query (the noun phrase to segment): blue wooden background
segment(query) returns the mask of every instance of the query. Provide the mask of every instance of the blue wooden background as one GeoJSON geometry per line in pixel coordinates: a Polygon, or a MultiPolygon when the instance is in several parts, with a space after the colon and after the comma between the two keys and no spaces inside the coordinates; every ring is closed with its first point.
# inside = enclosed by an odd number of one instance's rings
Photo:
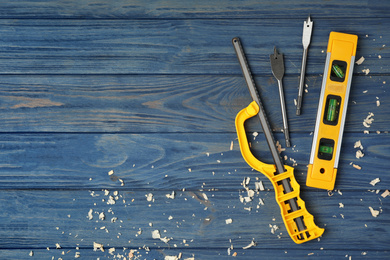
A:
{"type": "MultiPolygon", "coordinates": [[[[375,0],[322,1],[318,0],[271,1],[192,1],[170,0],[162,1],[92,0],[64,1],[36,0],[1,0],[0,8],[0,259],[115,259],[219,259],[234,257],[241,259],[390,259],[390,198],[381,196],[390,186],[389,88],[390,84],[390,2],[375,0]],[[294,165],[296,178],[301,185],[301,195],[318,225],[327,229],[320,239],[300,245],[292,243],[283,224],[271,185],[264,176],[251,170],[241,157],[234,127],[235,114],[251,101],[231,41],[237,35],[241,39],[277,140],[284,146],[277,84],[271,73],[269,59],[275,45],[284,54],[286,71],[284,83],[292,145],[282,153],[286,164],[294,165]],[[305,182],[328,39],[330,30],[359,35],[357,59],[364,55],[365,62],[355,66],[336,187],[332,192],[306,187],[305,182]],[[297,95],[302,53],[302,26],[309,13],[315,22],[308,59],[303,114],[296,117],[294,102],[297,95]],[[254,189],[256,181],[262,181],[266,191],[256,192],[253,201],[244,203],[239,200],[247,194],[241,182],[250,176],[249,188],[254,189]],[[354,142],[361,140],[365,157],[356,159],[354,142]],[[370,112],[374,114],[370,128],[364,127],[363,122],[370,112]],[[93,250],[94,242],[104,244],[104,252],[93,250]],[[162,240],[151,236],[154,230],[159,230],[162,240]],[[369,207],[380,212],[376,218],[372,216],[369,207]],[[370,183],[375,177],[381,180],[374,187],[370,183]],[[256,245],[244,250],[253,240],[256,245]],[[102,212],[106,219],[98,219],[102,212]],[[361,166],[359,171],[353,164],[361,166]]],[[[258,123],[253,121],[248,124],[249,135],[256,131],[260,133],[252,142],[253,152],[265,162],[272,162],[258,123]]]]}

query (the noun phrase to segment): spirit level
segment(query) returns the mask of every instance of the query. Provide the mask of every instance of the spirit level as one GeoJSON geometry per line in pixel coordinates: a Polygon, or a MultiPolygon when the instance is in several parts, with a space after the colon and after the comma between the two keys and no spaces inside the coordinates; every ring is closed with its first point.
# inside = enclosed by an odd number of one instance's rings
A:
{"type": "Polygon", "coordinates": [[[248,88],[253,100],[247,107],[243,109],[237,114],[235,122],[240,148],[242,154],[246,162],[254,169],[266,175],[273,185],[275,192],[276,200],[281,210],[281,214],[287,230],[293,241],[298,244],[317,238],[323,234],[324,230],[315,225],[313,216],[307,210],[305,206],[305,202],[299,197],[300,187],[294,176],[293,168],[283,164],[282,160],[277,150],[270,126],[264,110],[242,48],[239,38],[235,37],[232,41],[234,47],[246,81],[248,88]],[[258,116],[275,164],[266,164],[260,161],[251,153],[248,142],[244,125],[245,121],[257,115],[258,116]]]}
{"type": "Polygon", "coordinates": [[[346,115],[355,57],[358,37],[355,35],[333,32],[331,32],[329,38],[326,62],[324,71],[321,91],[311,152],[306,184],[311,187],[331,190],[334,188],[337,171],[341,145],[346,115]]]}

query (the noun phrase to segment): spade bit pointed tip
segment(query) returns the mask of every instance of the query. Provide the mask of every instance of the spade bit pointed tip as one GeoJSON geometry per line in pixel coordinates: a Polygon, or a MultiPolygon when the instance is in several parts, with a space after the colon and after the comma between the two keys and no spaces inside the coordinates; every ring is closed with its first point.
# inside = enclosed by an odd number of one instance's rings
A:
{"type": "Polygon", "coordinates": [[[274,57],[272,58],[277,58],[278,53],[277,52],[276,46],[274,46],[274,57]]]}
{"type": "Polygon", "coordinates": [[[305,22],[304,20],[303,31],[303,35],[302,39],[303,47],[307,49],[310,44],[312,31],[313,23],[313,22],[310,17],[310,14],[305,22]]]}

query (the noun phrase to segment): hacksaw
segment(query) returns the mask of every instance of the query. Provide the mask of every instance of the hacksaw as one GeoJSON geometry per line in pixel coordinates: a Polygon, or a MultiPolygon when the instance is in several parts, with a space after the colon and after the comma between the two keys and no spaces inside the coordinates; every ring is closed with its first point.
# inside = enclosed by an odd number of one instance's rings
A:
{"type": "Polygon", "coordinates": [[[315,225],[313,216],[307,210],[304,201],[299,197],[300,187],[294,176],[294,170],[291,166],[284,165],[278,151],[263,107],[253,79],[243,50],[239,38],[235,37],[232,41],[248,87],[253,100],[249,105],[238,113],[236,117],[235,122],[241,153],[247,163],[254,169],[266,175],[274,187],[276,200],[280,208],[282,217],[287,230],[293,241],[298,244],[317,238],[323,234],[324,230],[315,225]],[[258,116],[275,164],[266,164],[256,158],[251,152],[247,138],[244,124],[247,119],[258,116]]]}

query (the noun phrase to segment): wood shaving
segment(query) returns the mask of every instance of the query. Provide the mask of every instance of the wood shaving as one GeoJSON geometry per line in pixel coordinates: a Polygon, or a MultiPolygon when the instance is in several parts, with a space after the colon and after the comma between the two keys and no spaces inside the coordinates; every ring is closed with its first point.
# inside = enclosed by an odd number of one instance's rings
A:
{"type": "Polygon", "coordinates": [[[230,224],[234,221],[230,218],[228,219],[226,219],[225,222],[226,224],[230,224]]]}
{"type": "Polygon", "coordinates": [[[96,251],[101,250],[99,251],[104,252],[104,249],[103,244],[97,243],[98,242],[93,242],[93,247],[94,249],[92,250],[96,251]]]}
{"type": "Polygon", "coordinates": [[[56,243],[56,249],[61,249],[61,247],[59,243],[56,243]]]}
{"type": "Polygon", "coordinates": [[[375,210],[371,207],[369,207],[369,209],[373,217],[377,217],[379,215],[380,211],[379,210],[375,210]]]}
{"type": "Polygon", "coordinates": [[[233,141],[231,141],[230,148],[230,150],[233,150],[233,145],[234,145],[233,141]]]}
{"type": "Polygon", "coordinates": [[[269,226],[271,229],[271,233],[274,234],[276,233],[274,232],[280,228],[276,225],[269,224],[269,226]]]}
{"type": "Polygon", "coordinates": [[[104,212],[101,212],[99,215],[99,219],[102,220],[106,219],[105,218],[105,216],[104,212]]]}
{"type": "Polygon", "coordinates": [[[205,201],[208,201],[208,198],[206,194],[204,193],[202,193],[202,195],[205,201]]]}
{"type": "Polygon", "coordinates": [[[108,198],[107,203],[108,205],[112,205],[116,204],[116,202],[113,196],[109,196],[109,200],[108,198]]]}
{"type": "Polygon", "coordinates": [[[156,230],[152,231],[152,238],[155,239],[160,239],[161,238],[160,231],[159,230],[156,230]]]}
{"type": "Polygon", "coordinates": [[[108,252],[109,252],[109,254],[113,255],[115,251],[115,248],[110,248],[108,252]]]}
{"type": "Polygon", "coordinates": [[[360,150],[356,151],[356,158],[359,159],[363,157],[364,157],[364,153],[360,150]]]}
{"type": "Polygon", "coordinates": [[[343,203],[339,203],[339,208],[344,208],[344,204],[343,203]]]}
{"type": "Polygon", "coordinates": [[[262,181],[258,181],[260,182],[255,182],[255,187],[256,191],[264,191],[265,190],[263,185],[262,181]]]}
{"type": "Polygon", "coordinates": [[[154,201],[153,200],[153,194],[151,193],[149,193],[145,195],[146,198],[148,202],[154,201]]]}
{"type": "Polygon", "coordinates": [[[174,199],[175,197],[175,191],[171,191],[173,192],[170,194],[166,194],[166,197],[170,199],[174,199]]]}
{"type": "Polygon", "coordinates": [[[363,69],[362,72],[366,74],[364,75],[368,75],[370,73],[370,69],[366,68],[368,69],[363,69]]]}
{"type": "Polygon", "coordinates": [[[361,65],[364,61],[366,59],[362,56],[363,57],[359,58],[360,59],[355,62],[357,65],[361,65]]]}
{"type": "Polygon", "coordinates": [[[253,198],[255,194],[256,193],[252,190],[247,190],[247,193],[248,197],[253,198]]]}
{"type": "Polygon", "coordinates": [[[166,256],[165,255],[164,260],[178,260],[179,259],[178,256],[166,256]]]}
{"type": "Polygon", "coordinates": [[[256,242],[253,240],[252,239],[251,243],[244,247],[242,248],[245,250],[250,248],[254,246],[256,246],[256,242]]]}
{"type": "Polygon", "coordinates": [[[353,167],[359,170],[363,169],[362,168],[361,166],[354,164],[352,164],[353,167]]]}
{"type": "Polygon", "coordinates": [[[384,198],[385,198],[390,195],[390,194],[389,190],[387,190],[385,191],[380,195],[384,198]]]}
{"type": "Polygon", "coordinates": [[[248,187],[250,181],[250,177],[245,177],[242,183],[242,185],[246,190],[250,189],[248,187]]]}
{"type": "Polygon", "coordinates": [[[113,175],[114,173],[113,169],[112,171],[111,169],[108,173],[109,176],[113,175]]]}
{"type": "Polygon", "coordinates": [[[360,140],[358,141],[356,141],[354,145],[354,148],[360,148],[362,151],[363,147],[360,140]]]}
{"type": "Polygon", "coordinates": [[[252,198],[250,197],[244,197],[244,200],[247,204],[247,202],[251,202],[252,200],[252,198]]]}
{"type": "Polygon", "coordinates": [[[92,215],[93,211],[91,208],[88,213],[87,219],[88,218],[90,220],[94,219],[93,218],[93,213],[92,215]]]}
{"type": "Polygon", "coordinates": [[[369,183],[373,186],[377,185],[376,184],[380,182],[380,179],[378,178],[374,179],[369,183]]]}
{"type": "Polygon", "coordinates": [[[166,237],[162,238],[160,238],[161,241],[167,244],[171,239],[166,237]]]}
{"type": "Polygon", "coordinates": [[[369,112],[368,116],[364,119],[363,124],[365,127],[369,128],[372,123],[374,120],[374,118],[371,118],[375,115],[371,112],[369,112]]]}

